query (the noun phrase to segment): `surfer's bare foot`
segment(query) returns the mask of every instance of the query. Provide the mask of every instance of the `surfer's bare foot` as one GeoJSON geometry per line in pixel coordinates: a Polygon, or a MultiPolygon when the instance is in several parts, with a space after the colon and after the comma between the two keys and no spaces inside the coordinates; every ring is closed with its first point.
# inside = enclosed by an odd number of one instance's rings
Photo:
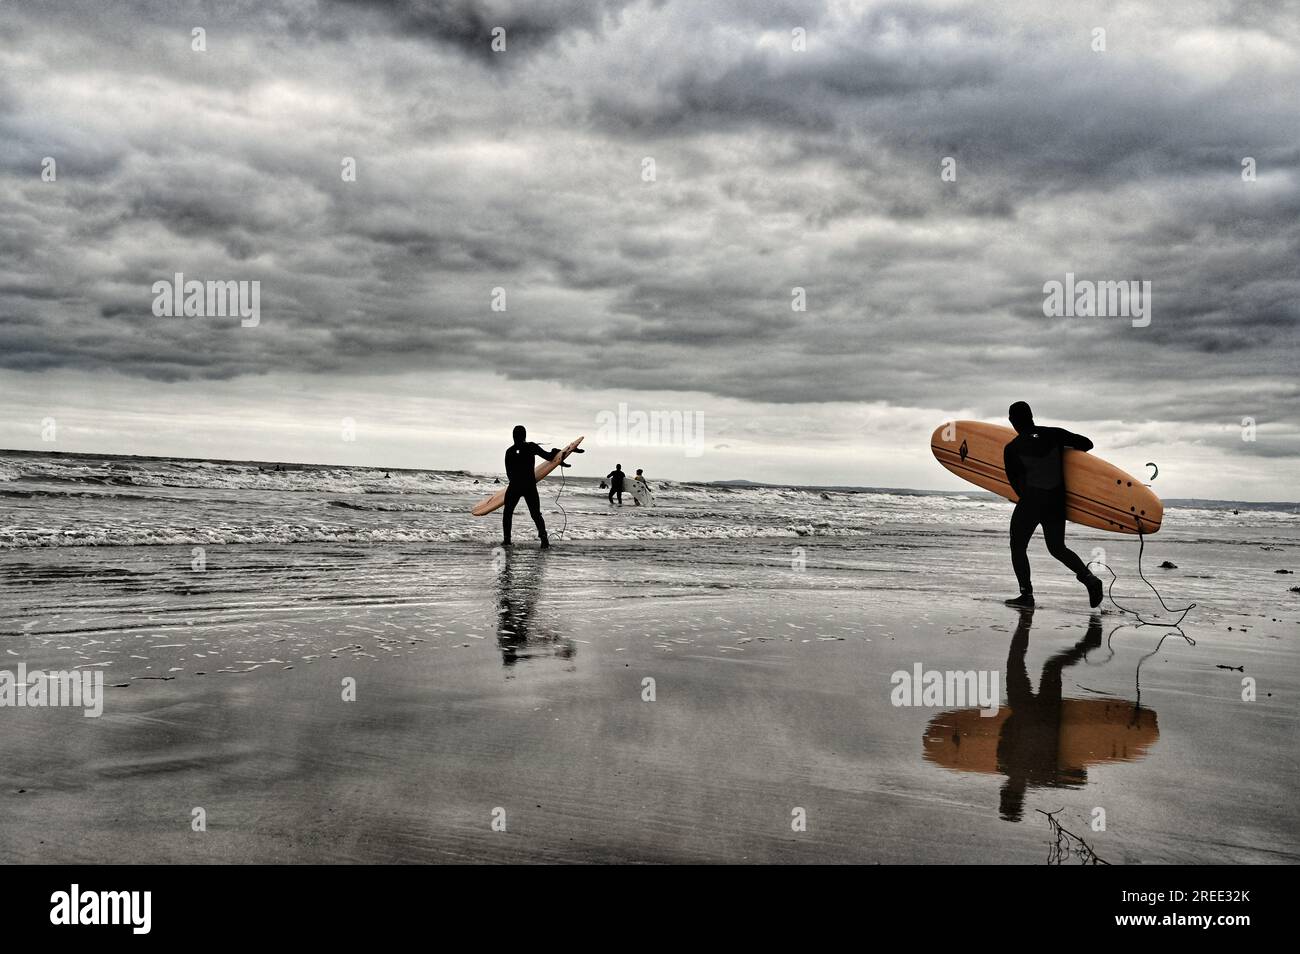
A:
{"type": "Polygon", "coordinates": [[[1005,601],[1005,605],[1020,608],[1033,608],[1035,604],[1034,596],[1029,593],[1023,593],[1018,596],[1005,601]]]}
{"type": "Polygon", "coordinates": [[[1103,597],[1103,583],[1096,575],[1089,575],[1083,582],[1087,588],[1089,596],[1090,607],[1096,608],[1101,604],[1103,597]]]}
{"type": "Polygon", "coordinates": [[[540,549],[549,549],[550,547],[548,538],[542,537],[540,543],[540,549]]]}

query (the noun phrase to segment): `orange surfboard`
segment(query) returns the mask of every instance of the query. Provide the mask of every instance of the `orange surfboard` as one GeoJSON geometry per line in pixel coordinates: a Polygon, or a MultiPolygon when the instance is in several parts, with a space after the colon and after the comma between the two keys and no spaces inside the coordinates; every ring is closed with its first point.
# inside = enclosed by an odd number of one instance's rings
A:
{"type": "MultiPolygon", "coordinates": [[[[1056,768],[1063,778],[1075,775],[1092,765],[1138,760],[1144,757],[1160,736],[1155,712],[1120,699],[1099,698],[1095,699],[1066,699],[1061,702],[1056,768]]],[[[932,719],[923,738],[924,759],[949,769],[971,772],[999,772],[998,748],[1004,724],[1014,711],[1008,706],[1002,706],[994,717],[983,717],[979,708],[944,712],[932,719]]]]}
{"type": "MultiPolygon", "coordinates": [[[[1115,532],[1152,534],[1159,530],[1163,519],[1163,504],[1155,494],[1138,479],[1090,452],[1067,449],[1062,454],[1067,503],[1066,519],[1082,525],[1115,532]]],[[[1016,435],[1012,428],[975,421],[954,421],[937,427],[931,438],[931,448],[935,457],[946,469],[965,480],[1014,502],[1019,498],[1008,482],[1003,462],[1003,449],[1016,435]]]]}
{"type": "MultiPolygon", "coordinates": [[[[535,469],[535,479],[538,483],[559,466],[583,441],[585,437],[581,436],[568,445],[552,461],[544,461],[535,469]]],[[[475,516],[484,516],[501,508],[505,504],[506,489],[504,488],[495,494],[476,505],[470,512],[475,516]]]]}

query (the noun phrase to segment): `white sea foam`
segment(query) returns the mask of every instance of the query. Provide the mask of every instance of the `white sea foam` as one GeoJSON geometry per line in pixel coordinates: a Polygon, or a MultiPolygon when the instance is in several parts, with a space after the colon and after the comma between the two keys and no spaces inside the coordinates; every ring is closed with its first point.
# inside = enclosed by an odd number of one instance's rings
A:
{"type": "MultiPolygon", "coordinates": [[[[475,519],[467,512],[475,502],[501,488],[489,477],[446,471],[385,471],[377,468],[297,467],[279,471],[248,463],[6,453],[0,460],[0,548],[277,544],[336,542],[371,544],[488,540],[501,534],[500,514],[475,519]]],[[[773,539],[866,538],[879,534],[915,536],[957,530],[1004,532],[1011,505],[1001,499],[975,491],[941,494],[710,485],[654,480],[656,507],[610,506],[595,478],[566,475],[566,481],[549,480],[539,488],[549,527],[573,540],[773,539]]],[[[1300,517],[1286,508],[1267,510],[1246,505],[1236,514],[1228,504],[1168,509],[1165,527],[1180,525],[1202,535],[1220,527],[1225,541],[1245,527],[1260,531],[1246,535],[1263,545],[1300,525],[1300,517]]],[[[531,522],[523,507],[514,516],[518,534],[531,537],[531,522]]]]}

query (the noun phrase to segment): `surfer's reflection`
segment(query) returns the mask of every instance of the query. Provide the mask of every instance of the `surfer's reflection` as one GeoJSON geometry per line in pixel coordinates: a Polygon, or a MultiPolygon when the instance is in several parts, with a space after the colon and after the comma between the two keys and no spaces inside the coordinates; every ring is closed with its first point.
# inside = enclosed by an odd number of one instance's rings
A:
{"type": "Polygon", "coordinates": [[[1089,650],[1101,645],[1102,629],[1100,616],[1093,616],[1083,639],[1071,647],[1050,657],[1043,666],[1037,695],[1033,690],[1025,662],[1033,614],[1031,610],[1022,613],[1008,652],[1006,682],[1009,713],[1002,726],[997,749],[998,769],[1008,777],[1001,791],[1000,815],[1006,820],[1018,821],[1022,815],[1025,791],[1028,786],[1079,786],[1087,780],[1083,765],[1062,764],[1060,757],[1061,733],[1063,719],[1062,670],[1081,660],[1089,650]]]}
{"type": "Polygon", "coordinates": [[[946,767],[965,771],[996,772],[1006,777],[1000,793],[1000,817],[1012,822],[1022,819],[1026,794],[1031,788],[1078,787],[1086,783],[1088,766],[1108,762],[1137,760],[1159,738],[1155,712],[1115,698],[1067,699],[1062,696],[1062,673],[1102,644],[1101,617],[1094,615],[1081,641],[1046,660],[1035,693],[1025,664],[1033,615],[1032,609],[1022,613],[1008,652],[1006,679],[1008,703],[992,718],[981,717],[979,708],[942,713],[929,723],[924,740],[925,758],[946,767]]]}
{"type": "Polygon", "coordinates": [[[533,619],[536,603],[541,593],[545,562],[536,551],[519,551],[500,548],[493,554],[497,570],[497,638],[504,666],[509,667],[522,660],[543,656],[571,659],[577,650],[573,640],[556,635],[544,625],[537,625],[533,619]]]}

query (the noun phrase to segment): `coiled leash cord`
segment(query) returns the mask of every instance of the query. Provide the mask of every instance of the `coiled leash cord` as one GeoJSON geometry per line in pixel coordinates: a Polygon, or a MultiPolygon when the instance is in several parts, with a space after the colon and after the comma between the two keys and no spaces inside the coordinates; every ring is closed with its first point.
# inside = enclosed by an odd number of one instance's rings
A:
{"type": "MultiPolygon", "coordinates": [[[[565,458],[562,455],[560,464],[558,468],[561,472],[561,477],[557,491],[553,499],[553,503],[560,509],[562,516],[562,527],[557,533],[557,538],[563,539],[567,526],[567,512],[560,502],[560,496],[564,492],[566,476],[564,472],[566,466],[564,462],[565,458]]],[[[584,453],[583,449],[579,448],[575,448],[573,453],[584,453]]]]}
{"type": "Polygon", "coordinates": [[[558,488],[553,500],[554,504],[561,510],[563,520],[561,529],[558,532],[557,537],[562,539],[567,528],[567,513],[560,501],[560,497],[564,490],[566,476],[564,472],[565,467],[562,459],[559,469],[561,470],[561,477],[558,488]]]}
{"type": "Polygon", "coordinates": [[[1182,608],[1172,608],[1167,605],[1159,591],[1144,574],[1142,567],[1145,539],[1141,525],[1141,517],[1134,517],[1139,538],[1138,573],[1143,582],[1152,590],[1165,612],[1171,614],[1179,614],[1177,620],[1171,623],[1145,619],[1139,612],[1122,605],[1113,597],[1113,586],[1119,577],[1106,563],[1099,561],[1089,561],[1089,566],[1096,565],[1104,567],[1111,577],[1107,587],[1107,595],[1113,605],[1122,612],[1134,615],[1138,621],[1138,625],[1145,625],[1172,628],[1179,627],[1188,614],[1197,604],[1193,602],[1182,608]]]}

